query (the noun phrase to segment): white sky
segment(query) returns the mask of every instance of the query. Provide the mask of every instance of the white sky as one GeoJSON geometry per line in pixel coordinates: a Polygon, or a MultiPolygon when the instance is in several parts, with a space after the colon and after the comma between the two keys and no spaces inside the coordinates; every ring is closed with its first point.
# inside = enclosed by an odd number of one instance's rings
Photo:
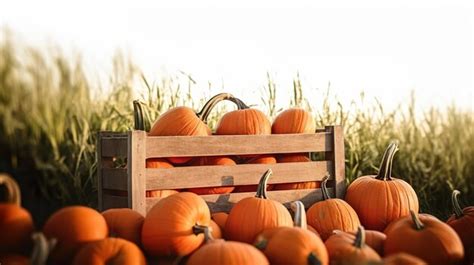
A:
{"type": "MultiPolygon", "coordinates": [[[[345,104],[356,98],[362,90],[370,98],[376,97],[390,108],[408,98],[411,90],[415,91],[419,105],[424,108],[431,105],[442,106],[454,102],[462,108],[474,110],[474,24],[474,10],[471,1],[330,1],[324,4],[319,1],[81,1],[15,1],[0,1],[0,25],[6,25],[30,43],[58,43],[63,47],[81,51],[89,68],[100,74],[109,73],[111,58],[117,48],[126,50],[151,79],[158,79],[161,72],[176,73],[180,70],[190,73],[198,83],[198,87],[207,90],[209,80],[219,92],[223,82],[226,90],[244,98],[251,104],[259,102],[259,92],[265,83],[267,70],[275,77],[281,104],[288,104],[284,97],[291,89],[293,78],[299,70],[305,89],[317,89],[321,94],[330,82],[332,89],[345,104]]],[[[322,95],[312,92],[309,99],[317,101],[322,95]]]]}

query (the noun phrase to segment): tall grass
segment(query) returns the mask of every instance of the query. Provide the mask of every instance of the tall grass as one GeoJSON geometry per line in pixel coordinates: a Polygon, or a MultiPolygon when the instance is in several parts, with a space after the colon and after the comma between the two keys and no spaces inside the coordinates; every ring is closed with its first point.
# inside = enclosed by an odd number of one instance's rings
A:
{"type": "MultiPolygon", "coordinates": [[[[52,201],[58,201],[62,204],[96,204],[96,133],[100,131],[127,131],[133,127],[132,100],[139,97],[148,107],[147,112],[152,120],[172,106],[181,105],[199,108],[205,99],[192,96],[197,86],[192,76],[185,75],[185,79],[168,76],[160,78],[145,76],[139,69],[121,55],[111,60],[114,66],[108,83],[102,84],[90,79],[85,72],[79,57],[73,58],[65,55],[59,50],[47,51],[21,44],[9,34],[4,33],[0,44],[0,170],[14,171],[20,168],[28,168],[42,196],[52,201]],[[144,89],[138,91],[133,87],[139,83],[144,89]]],[[[383,152],[390,140],[399,140],[400,150],[395,159],[394,174],[410,182],[420,198],[422,211],[432,213],[444,218],[450,212],[449,197],[452,188],[462,190],[465,204],[474,204],[474,113],[460,111],[453,106],[445,109],[430,109],[420,116],[415,114],[416,100],[402,103],[395,111],[386,111],[382,104],[367,105],[362,95],[349,106],[341,105],[328,88],[324,93],[305,89],[299,75],[295,76],[292,86],[277,85],[268,74],[261,101],[263,108],[271,118],[277,115],[279,110],[275,102],[281,90],[290,89],[293,95],[286,107],[294,106],[306,108],[314,114],[318,127],[331,124],[343,124],[345,132],[346,174],[348,183],[360,175],[375,174],[383,152]],[[320,93],[319,97],[324,99],[323,104],[317,105],[307,100],[304,93],[320,93]]],[[[212,127],[229,105],[223,105],[213,112],[209,122],[212,127]]]]}

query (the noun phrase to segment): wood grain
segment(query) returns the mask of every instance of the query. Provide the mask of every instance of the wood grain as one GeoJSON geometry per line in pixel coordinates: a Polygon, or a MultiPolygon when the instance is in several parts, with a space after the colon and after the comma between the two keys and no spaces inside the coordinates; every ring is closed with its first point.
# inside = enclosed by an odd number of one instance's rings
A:
{"type": "Polygon", "coordinates": [[[145,156],[146,150],[146,132],[142,131],[130,131],[129,134],[128,149],[129,153],[128,158],[129,158],[128,165],[128,191],[129,207],[134,210],[144,215],[145,215],[146,211],[146,201],[144,200],[146,193],[146,170],[145,156]]]}
{"type": "Polygon", "coordinates": [[[102,178],[101,185],[103,189],[120,190],[127,191],[128,189],[128,181],[127,176],[128,173],[126,168],[102,168],[102,170],[100,170],[102,178]]]}
{"type": "Polygon", "coordinates": [[[127,157],[128,153],[127,152],[127,138],[128,138],[126,133],[120,133],[100,132],[101,153],[101,157],[127,157]]]}
{"type": "Polygon", "coordinates": [[[343,129],[342,126],[332,126],[330,127],[326,127],[328,131],[332,131],[333,139],[333,155],[332,159],[334,162],[334,178],[335,194],[337,198],[344,198],[346,189],[345,176],[345,157],[343,129]]]}

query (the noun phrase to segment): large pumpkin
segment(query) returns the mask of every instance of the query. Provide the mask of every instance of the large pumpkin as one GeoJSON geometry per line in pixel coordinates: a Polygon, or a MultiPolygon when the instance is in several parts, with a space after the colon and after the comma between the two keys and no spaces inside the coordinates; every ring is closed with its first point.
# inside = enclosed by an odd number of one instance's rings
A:
{"type": "Polygon", "coordinates": [[[142,243],[143,247],[148,254],[154,256],[188,255],[200,246],[204,239],[204,235],[196,235],[193,231],[194,225],[200,225],[209,226],[210,220],[210,211],[205,201],[196,194],[188,192],[182,192],[170,196],[163,199],[154,205],[145,218],[142,230],[142,243]]]}
{"type": "Polygon", "coordinates": [[[272,134],[284,134],[307,133],[314,133],[316,128],[315,120],[309,112],[303,109],[299,108],[292,108],[284,111],[279,114],[274,120],[272,126],[272,134]]]}
{"type": "Polygon", "coordinates": [[[403,180],[391,177],[393,157],[398,150],[398,144],[392,142],[385,151],[380,168],[379,172],[377,176],[363,176],[358,178],[353,182],[349,186],[346,193],[345,200],[354,208],[358,215],[363,226],[368,229],[372,230],[383,231],[389,223],[401,217],[409,215],[410,209],[418,213],[419,205],[417,195],[411,186],[403,180]]]}
{"type": "Polygon", "coordinates": [[[206,243],[190,256],[190,257],[186,264],[189,265],[196,265],[207,264],[211,265],[215,264],[236,265],[268,265],[269,263],[266,257],[256,248],[249,244],[239,242],[219,240],[220,239],[215,240],[213,239],[209,230],[207,227],[197,227],[196,231],[199,233],[205,233],[206,237],[206,243]]]}
{"type": "Polygon", "coordinates": [[[359,218],[354,210],[351,206],[341,199],[335,198],[334,199],[330,197],[326,186],[329,177],[326,175],[321,184],[321,188],[323,200],[315,203],[307,210],[307,223],[317,230],[323,240],[325,240],[332,235],[332,230],[340,230],[346,232],[351,232],[356,231],[360,224],[359,218]]]}
{"type": "MultiPolygon", "coordinates": [[[[463,243],[464,248],[466,251],[471,249],[474,250],[474,206],[470,206],[463,209],[459,205],[458,197],[460,193],[458,190],[454,190],[452,194],[452,202],[454,213],[447,221],[447,224],[451,226],[457,233],[461,239],[463,243]]],[[[474,256],[474,253],[471,254],[474,256]]]]}
{"type": "MultiPolygon", "coordinates": [[[[273,190],[283,190],[304,189],[313,189],[320,188],[320,182],[318,181],[309,181],[307,182],[298,182],[290,183],[274,184],[273,190]]],[[[307,154],[285,154],[287,155],[282,155],[277,158],[277,162],[280,163],[304,162],[311,162],[311,160],[308,156],[307,154]]]]}
{"type": "Polygon", "coordinates": [[[110,265],[126,265],[128,264],[145,265],[146,261],[144,256],[140,249],[134,244],[126,240],[119,238],[107,238],[99,241],[92,242],[86,245],[75,255],[73,263],[75,265],[81,265],[85,264],[92,265],[101,265],[105,264],[110,265]]]}
{"type": "Polygon", "coordinates": [[[272,227],[287,226],[291,227],[293,223],[290,213],[281,203],[267,198],[266,189],[268,179],[273,172],[269,169],[261,178],[259,183],[257,192],[255,197],[251,197],[245,198],[236,203],[231,210],[227,219],[225,229],[225,234],[227,239],[249,243],[253,242],[258,234],[264,230],[272,227]]]}
{"type": "MultiPolygon", "coordinates": [[[[223,100],[232,100],[233,96],[227,93],[223,93],[215,96],[208,101],[203,107],[201,111],[197,113],[192,109],[188,107],[176,107],[169,110],[162,114],[154,123],[149,133],[149,136],[206,136],[212,134],[209,128],[206,124],[207,117],[216,104],[223,100]]],[[[175,164],[182,164],[191,160],[191,157],[175,157],[168,160],[175,164]]]]}
{"type": "Polygon", "coordinates": [[[422,259],[429,264],[438,265],[456,264],[462,261],[464,257],[464,252],[461,240],[454,230],[448,225],[440,221],[435,217],[427,215],[417,215],[414,211],[410,211],[410,216],[403,217],[396,221],[385,234],[387,236],[384,247],[384,251],[385,255],[390,255],[402,252],[406,252],[422,259]]]}
{"type": "MultiPolygon", "coordinates": [[[[211,157],[202,157],[198,158],[193,161],[192,166],[208,166],[212,165],[219,166],[231,166],[236,165],[235,161],[229,157],[217,156],[211,157]]],[[[186,191],[195,193],[199,195],[212,194],[223,194],[230,193],[234,190],[234,186],[226,186],[222,187],[191,188],[186,191]]]]}
{"type": "Polygon", "coordinates": [[[17,183],[10,177],[6,175],[0,174],[0,187],[3,187],[5,191],[5,202],[0,202],[0,233],[1,237],[0,242],[0,253],[17,253],[28,254],[31,246],[31,236],[34,230],[34,226],[32,218],[29,212],[20,206],[20,190],[17,183]]]}
{"type": "Polygon", "coordinates": [[[94,209],[82,206],[69,206],[59,210],[49,217],[43,228],[43,232],[48,239],[57,239],[57,244],[51,253],[49,259],[52,264],[63,264],[70,260],[76,252],[81,247],[87,243],[98,240],[104,239],[108,234],[108,229],[107,224],[103,216],[94,209]]]}
{"type": "Polygon", "coordinates": [[[365,234],[363,226],[359,226],[358,231],[355,238],[342,231],[334,231],[333,235],[326,240],[325,244],[331,261],[331,265],[351,265],[366,264],[370,262],[374,262],[381,261],[381,257],[369,246],[365,244],[365,234]]]}
{"type": "Polygon", "coordinates": [[[115,209],[109,209],[101,213],[106,222],[109,229],[109,236],[122,238],[139,245],[141,244],[141,234],[142,226],[144,221],[144,217],[139,213],[131,209],[127,208],[119,208],[115,209]]]}

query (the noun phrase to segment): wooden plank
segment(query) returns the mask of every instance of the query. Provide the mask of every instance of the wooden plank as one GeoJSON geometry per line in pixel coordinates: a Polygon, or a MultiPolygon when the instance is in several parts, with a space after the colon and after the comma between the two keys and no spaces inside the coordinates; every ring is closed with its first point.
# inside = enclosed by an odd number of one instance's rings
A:
{"type": "MultiPolygon", "coordinates": [[[[268,192],[268,198],[278,201],[282,203],[287,207],[289,207],[289,203],[293,201],[298,200],[302,201],[305,206],[305,208],[309,208],[314,203],[321,200],[322,196],[321,189],[309,189],[305,190],[293,190],[271,191],[268,192]]],[[[239,201],[244,198],[250,197],[254,197],[255,193],[249,192],[251,193],[235,193],[219,195],[200,195],[207,203],[212,212],[221,212],[219,211],[229,212],[233,205],[239,201]]],[[[146,198],[147,204],[147,213],[160,199],[158,198],[146,198]]],[[[334,192],[332,188],[328,188],[330,192],[334,192]]]]}
{"type": "Polygon", "coordinates": [[[229,186],[240,185],[257,184],[262,175],[271,167],[273,174],[269,179],[269,183],[285,183],[307,181],[319,181],[328,173],[333,174],[333,165],[331,161],[315,161],[313,162],[301,162],[289,163],[267,164],[244,164],[233,166],[206,166],[180,167],[165,169],[146,169],[146,186],[147,190],[162,189],[174,189],[204,187],[229,186]]]}
{"type": "Polygon", "coordinates": [[[101,152],[101,156],[106,157],[127,157],[127,137],[128,137],[126,133],[119,133],[101,132],[100,135],[102,149],[101,152]]]}
{"type": "Polygon", "coordinates": [[[129,207],[138,212],[145,215],[146,211],[146,202],[144,198],[146,193],[145,188],[146,183],[145,182],[146,173],[145,169],[146,137],[146,132],[142,131],[130,131],[128,139],[128,159],[129,157],[128,166],[128,199],[129,207]]]}
{"type": "Polygon", "coordinates": [[[98,173],[97,178],[98,201],[98,207],[99,211],[103,211],[104,210],[103,199],[103,192],[102,181],[103,183],[102,174],[102,164],[103,162],[101,149],[102,151],[102,133],[98,133],[96,149],[98,161],[97,170],[98,173]]]}
{"type": "Polygon", "coordinates": [[[345,160],[344,145],[343,126],[329,126],[325,128],[333,134],[332,138],[333,146],[332,159],[330,159],[334,161],[334,176],[335,196],[338,198],[344,198],[345,194],[346,187],[345,178],[345,160]]]}
{"type": "Polygon", "coordinates": [[[101,173],[102,179],[101,183],[102,187],[102,189],[121,190],[126,191],[128,190],[128,172],[126,168],[101,168],[103,169],[98,172],[101,173]]]}
{"type": "Polygon", "coordinates": [[[296,153],[326,151],[332,150],[332,144],[331,134],[325,132],[310,134],[260,135],[244,135],[220,136],[222,135],[189,137],[185,136],[171,136],[147,137],[147,150],[146,157],[172,157],[195,156],[241,155],[250,154],[265,154],[296,153]]]}
{"type": "Polygon", "coordinates": [[[113,208],[127,208],[128,206],[128,201],[127,197],[110,195],[108,194],[103,194],[103,208],[100,210],[102,211],[113,208]]]}

